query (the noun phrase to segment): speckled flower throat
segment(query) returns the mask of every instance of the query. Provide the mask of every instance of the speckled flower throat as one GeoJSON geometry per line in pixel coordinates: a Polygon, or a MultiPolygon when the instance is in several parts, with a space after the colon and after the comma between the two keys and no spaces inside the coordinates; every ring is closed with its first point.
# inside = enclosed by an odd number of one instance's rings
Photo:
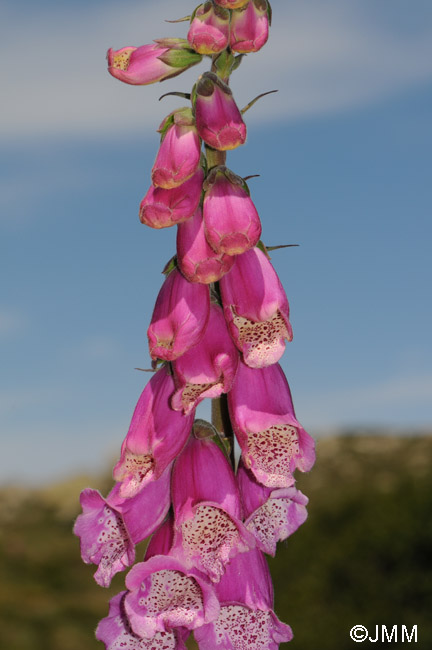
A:
{"type": "Polygon", "coordinates": [[[289,537],[306,519],[307,498],[295,486],[295,470],[309,471],[315,461],[314,442],[296,419],[288,383],[278,362],[292,338],[288,300],[263,241],[261,221],[245,180],[227,167],[227,152],[245,144],[247,133],[244,115],[261,95],[240,110],[229,85],[230,75],[239,68],[244,54],[259,51],[267,42],[272,15],[268,0],[208,0],[179,22],[189,22],[186,38],[161,38],[148,45],[108,51],[108,69],[112,76],[131,85],[145,85],[174,77],[206,58],[210,69],[199,76],[193,88],[178,94],[187,102],[164,118],[159,126],[160,144],[151,173],[151,185],[140,204],[139,217],[142,224],[157,229],[176,226],[176,254],[168,261],[161,259],[165,275],[147,332],[153,374],[139,398],[113,474],[116,483],[106,498],[90,487],[81,494],[82,511],[73,530],[80,537],[82,559],[99,567],[93,577],[100,586],[108,587],[114,574],[128,569],[124,590],[111,600],[108,615],[97,626],[96,636],[108,650],[184,650],[191,633],[200,650],[275,650],[293,637],[291,628],[279,620],[273,610],[273,588],[265,554],[275,555],[277,543],[289,537]],[[195,418],[196,406],[205,399],[212,399],[212,423],[195,418]],[[135,545],[150,537],[143,561],[135,562],[135,545]]]}

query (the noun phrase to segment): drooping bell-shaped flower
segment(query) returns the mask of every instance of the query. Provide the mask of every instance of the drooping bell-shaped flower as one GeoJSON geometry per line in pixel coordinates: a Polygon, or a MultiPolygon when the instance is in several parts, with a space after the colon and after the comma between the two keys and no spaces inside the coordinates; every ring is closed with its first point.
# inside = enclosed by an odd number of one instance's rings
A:
{"type": "Polygon", "coordinates": [[[221,279],[220,288],[225,317],[232,337],[243,356],[245,363],[251,367],[258,368],[276,363],[284,353],[286,340],[292,340],[292,330],[289,320],[289,306],[285,291],[269,259],[259,248],[253,248],[237,258],[236,265],[229,274],[221,279]]]}
{"type": "Polygon", "coordinates": [[[229,87],[212,72],[206,72],[199,78],[193,93],[196,125],[200,136],[210,147],[219,150],[232,150],[246,142],[246,126],[229,87]]]}
{"type": "Polygon", "coordinates": [[[276,364],[260,369],[251,369],[240,361],[235,382],[228,396],[229,411],[235,434],[242,451],[242,456],[246,467],[251,470],[259,482],[268,487],[275,488],[290,487],[294,482],[293,472],[296,468],[302,471],[309,471],[315,460],[314,441],[298,422],[295,415],[288,383],[280,366],[276,364]]]}
{"type": "Polygon", "coordinates": [[[190,348],[198,344],[203,336],[208,322],[210,311],[210,296],[208,287],[203,284],[192,284],[185,279],[178,269],[174,268],[167,276],[158,295],[148,330],[149,350],[152,358],[172,361],[182,355],[190,348]]]}
{"type": "Polygon", "coordinates": [[[203,208],[203,214],[206,239],[215,252],[231,255],[240,255],[256,245],[261,235],[261,224],[258,213],[249,195],[248,187],[244,180],[223,166],[217,166],[211,170],[203,185],[205,192],[203,208]]]}
{"type": "Polygon", "coordinates": [[[192,218],[178,225],[177,234],[177,263],[183,275],[191,282],[209,284],[217,281],[226,273],[231,269],[235,262],[235,256],[228,255],[224,253],[215,253],[208,243],[205,234],[203,217],[201,208],[199,206],[192,218]]]}
{"type": "Polygon", "coordinates": [[[200,201],[204,176],[202,168],[200,166],[197,170],[190,178],[180,185],[171,189],[151,186],[140,204],[139,216],[142,223],[153,228],[158,229],[169,227],[186,220],[192,216],[196,210],[200,201]]]}
{"type": "Polygon", "coordinates": [[[242,553],[255,545],[255,540],[252,534],[247,531],[241,520],[242,515],[241,504],[233,470],[219,447],[210,439],[197,439],[193,435],[175,463],[172,478],[172,494],[176,532],[172,553],[183,559],[190,566],[194,566],[208,575],[212,581],[217,582],[223,573],[226,565],[237,553],[242,553]]]}
{"type": "Polygon", "coordinates": [[[250,0],[250,2],[245,6],[232,12],[231,18],[230,43],[231,50],[242,53],[258,52],[268,40],[269,30],[269,24],[271,16],[269,3],[265,0],[250,0]]]}
{"type": "Polygon", "coordinates": [[[122,483],[119,494],[123,497],[131,497],[135,495],[151,481],[160,477],[171,462],[179,453],[185,444],[191,431],[193,420],[193,414],[186,416],[172,409],[170,405],[170,399],[175,387],[173,378],[169,373],[167,367],[162,367],[153,376],[142,393],[137,403],[127,435],[122,445],[120,459],[114,468],[113,475],[115,480],[122,483]]]}
{"type": "Polygon", "coordinates": [[[154,186],[166,189],[171,189],[182,184],[196,172],[200,162],[201,150],[201,143],[190,108],[183,108],[175,111],[164,119],[159,128],[161,135],[161,143],[152,171],[152,182],[154,186]]]}
{"type": "Polygon", "coordinates": [[[234,9],[242,7],[246,5],[249,1],[250,0],[214,0],[216,4],[222,7],[226,7],[228,9],[234,9]]]}
{"type": "Polygon", "coordinates": [[[221,307],[213,303],[210,306],[210,315],[204,335],[198,343],[173,362],[174,379],[176,387],[171,403],[173,408],[188,414],[205,398],[217,398],[223,393],[230,392],[236,373],[239,360],[239,354],[229,334],[221,307]]]}
{"type": "Polygon", "coordinates": [[[146,561],[137,564],[131,569],[126,578],[127,592],[124,599],[125,612],[134,633],[145,638],[153,638],[157,633],[168,632],[179,628],[194,629],[217,618],[219,611],[219,603],[212,586],[202,573],[193,568],[186,568],[183,562],[169,555],[155,555],[146,561]]]}
{"type": "Polygon", "coordinates": [[[305,495],[294,487],[275,489],[268,488],[258,483],[252,473],[245,468],[243,461],[240,462],[237,474],[237,480],[244,509],[245,524],[249,531],[253,533],[257,541],[257,546],[263,551],[273,556],[275,555],[277,542],[282,541],[295,532],[298,528],[307,518],[306,506],[309,501],[305,495]]]}
{"type": "Polygon", "coordinates": [[[97,490],[86,489],[81,493],[80,500],[83,511],[75,521],[74,532],[80,538],[82,558],[84,562],[97,564],[98,568],[94,576],[97,583],[101,586],[108,587],[114,574],[132,565],[135,559],[135,546],[154,532],[164,519],[170,507],[170,490],[171,468],[170,464],[159,479],[152,481],[141,490],[135,497],[125,498],[120,496],[120,484],[116,484],[105,500],[97,490]]]}
{"type": "Polygon", "coordinates": [[[100,621],[96,631],[96,639],[104,643],[107,650],[186,650],[185,641],[190,632],[182,628],[178,628],[167,631],[158,631],[150,638],[143,638],[134,633],[130,625],[124,606],[124,601],[127,591],[122,591],[111,599],[110,603],[108,616],[100,621]]]}
{"type": "Polygon", "coordinates": [[[118,50],[108,49],[107,56],[109,73],[116,78],[126,83],[134,85],[147,85],[173,77],[201,61],[202,57],[195,50],[191,49],[187,40],[174,38],[156,39],[154,43],[137,47],[125,47],[118,50]]]}
{"type": "Polygon", "coordinates": [[[220,613],[216,621],[202,626],[193,633],[200,650],[214,650],[218,648],[225,650],[278,650],[280,643],[291,641],[293,637],[291,628],[277,619],[273,609],[273,591],[271,578],[265,557],[259,550],[254,549],[237,556],[232,559],[220,581],[215,588],[221,604],[220,613]]]}
{"type": "Polygon", "coordinates": [[[191,24],[188,33],[187,38],[192,48],[201,55],[213,55],[223,51],[227,46],[229,41],[230,21],[230,16],[229,11],[215,4],[210,0],[197,7],[192,16],[191,24]]]}

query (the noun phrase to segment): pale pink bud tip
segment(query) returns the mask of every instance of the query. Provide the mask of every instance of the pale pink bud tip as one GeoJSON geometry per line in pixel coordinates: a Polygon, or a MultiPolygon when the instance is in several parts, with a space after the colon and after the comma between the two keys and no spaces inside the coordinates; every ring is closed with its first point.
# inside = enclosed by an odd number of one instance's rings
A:
{"type": "Polygon", "coordinates": [[[196,125],[201,138],[210,146],[218,150],[231,150],[243,144],[246,140],[246,126],[229,87],[220,80],[214,73],[208,72],[201,76],[195,87],[195,111],[196,125]]]}
{"type": "Polygon", "coordinates": [[[251,0],[248,5],[232,13],[231,23],[230,42],[231,49],[236,52],[242,53],[255,52],[261,49],[268,39],[269,29],[269,6],[267,0],[251,0]]]}
{"type": "Polygon", "coordinates": [[[205,192],[203,210],[203,215],[206,240],[217,254],[238,255],[244,253],[258,243],[261,233],[261,224],[258,213],[250,197],[246,184],[243,179],[233,173],[225,167],[221,166],[213,168],[206,180],[204,186],[205,192]]]}
{"type": "Polygon", "coordinates": [[[258,368],[274,364],[279,361],[285,350],[285,340],[292,340],[292,330],[289,320],[289,305],[284,289],[272,265],[265,254],[259,248],[253,248],[237,258],[236,264],[229,275],[221,279],[220,287],[225,316],[232,338],[243,355],[245,363],[251,367],[258,368]]]}
{"type": "Polygon", "coordinates": [[[228,11],[208,1],[198,7],[193,16],[187,38],[194,50],[204,55],[211,55],[221,52],[227,47],[229,39],[229,30],[230,16],[228,11]]]}

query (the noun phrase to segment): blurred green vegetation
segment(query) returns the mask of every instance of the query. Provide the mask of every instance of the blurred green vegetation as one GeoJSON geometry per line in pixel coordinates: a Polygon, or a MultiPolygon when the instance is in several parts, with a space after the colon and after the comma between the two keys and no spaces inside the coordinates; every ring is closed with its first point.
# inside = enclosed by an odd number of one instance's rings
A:
{"type": "MultiPolygon", "coordinates": [[[[298,650],[342,650],[355,648],[348,632],[355,623],[365,625],[374,633],[376,625],[418,625],[418,647],[432,649],[432,437],[348,436],[321,439],[318,443],[318,460],[311,474],[299,476],[298,485],[310,499],[308,520],[290,539],[279,545],[277,557],[269,560],[275,584],[277,615],[292,626],[295,636],[293,642],[280,646],[298,650]]],[[[108,600],[123,588],[124,575],[116,576],[109,591],[98,587],[91,578],[96,567],[83,565],[79,555],[79,542],[71,533],[73,521],[78,512],[78,497],[81,489],[90,485],[107,493],[111,480],[79,477],[74,480],[32,491],[10,487],[0,489],[0,647],[9,650],[96,650],[104,647],[94,639],[93,632],[99,619],[107,615],[108,600]]],[[[388,647],[399,648],[407,645],[391,643],[388,647]]]]}

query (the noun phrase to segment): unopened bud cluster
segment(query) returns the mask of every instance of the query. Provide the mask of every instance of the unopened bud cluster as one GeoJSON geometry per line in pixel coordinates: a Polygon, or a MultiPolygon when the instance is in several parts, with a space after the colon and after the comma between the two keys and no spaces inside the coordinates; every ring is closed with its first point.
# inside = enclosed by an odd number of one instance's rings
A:
{"type": "Polygon", "coordinates": [[[202,74],[188,95],[191,104],[174,110],[159,126],[161,141],[151,173],[151,185],[140,204],[140,222],[155,229],[177,226],[176,255],[169,261],[148,329],[149,351],[154,371],[137,404],[114,471],[115,486],[106,498],[91,488],[81,494],[82,513],[77,520],[74,532],[80,537],[83,561],[98,565],[94,578],[102,586],[108,586],[116,573],[132,566],[125,579],[125,590],[111,600],[109,614],[99,624],[95,635],[110,650],[183,650],[191,630],[201,650],[274,650],[293,637],[289,626],[279,621],[273,610],[273,590],[265,554],[275,555],[277,542],[288,538],[305,520],[307,499],[295,486],[294,470],[309,471],[315,460],[314,442],[296,419],[288,383],[278,362],[292,336],[287,297],[261,239],[261,222],[246,181],[226,166],[226,152],[246,143],[246,125],[229,86],[229,75],[238,68],[244,53],[258,51],[267,41],[271,14],[268,0],[216,0],[203,3],[192,13],[187,38],[157,39],[154,44],[108,51],[109,73],[128,84],[148,84],[175,76],[207,56],[211,58],[211,70],[202,74]],[[229,424],[221,416],[212,424],[195,419],[196,406],[207,397],[219,404],[226,400],[229,424]],[[135,545],[151,536],[143,561],[135,563],[135,545]],[[235,469],[231,427],[242,453],[235,469]]]}

